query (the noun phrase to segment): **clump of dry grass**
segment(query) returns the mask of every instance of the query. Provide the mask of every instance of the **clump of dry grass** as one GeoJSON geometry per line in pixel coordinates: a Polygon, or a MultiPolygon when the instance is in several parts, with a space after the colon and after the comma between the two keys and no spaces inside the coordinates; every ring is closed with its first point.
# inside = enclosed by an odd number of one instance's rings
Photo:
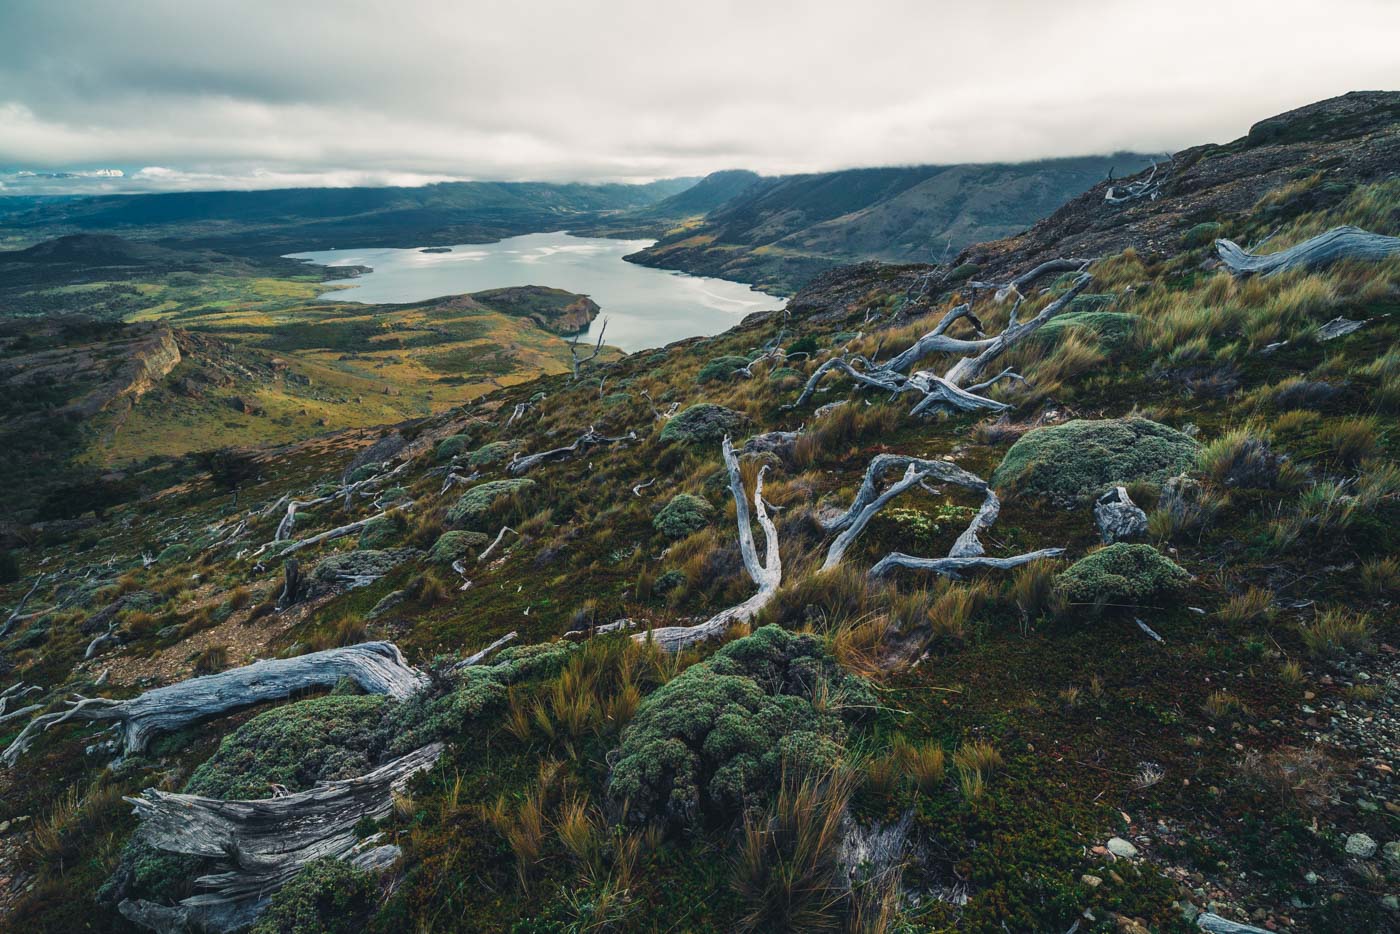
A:
{"type": "Polygon", "coordinates": [[[1370,560],[1362,564],[1360,571],[1360,578],[1363,590],[1370,596],[1379,597],[1400,592],[1400,557],[1390,556],[1370,560]]]}
{"type": "Polygon", "coordinates": [[[1024,624],[1028,625],[1045,616],[1055,617],[1064,612],[1065,602],[1055,589],[1055,579],[1063,563],[1052,559],[1039,559],[1019,567],[1013,574],[1008,587],[1009,597],[1021,617],[1024,624]]]}
{"type": "Polygon", "coordinates": [[[893,752],[903,771],[921,792],[931,792],[943,782],[946,771],[946,755],[942,746],[934,742],[913,743],[901,735],[896,737],[893,747],[893,752]]]}
{"type": "Polygon", "coordinates": [[[1002,757],[998,750],[988,742],[979,740],[964,743],[954,752],[953,761],[959,777],[960,788],[965,798],[971,800],[981,796],[991,775],[1004,764],[1002,757]]]}
{"type": "Polygon", "coordinates": [[[1372,416],[1362,416],[1336,420],[1325,424],[1317,434],[1317,440],[1330,450],[1340,464],[1346,467],[1354,467],[1379,453],[1382,435],[1378,420],[1372,416]]]}
{"type": "Polygon", "coordinates": [[[733,888],[748,910],[741,920],[742,930],[811,931],[834,929],[838,923],[837,909],[845,895],[838,872],[843,818],[855,781],[846,769],[837,769],[797,781],[785,775],[771,805],[759,814],[746,816],[733,869],[733,888]]]}
{"type": "Polygon", "coordinates": [[[1338,658],[1352,653],[1369,651],[1372,643],[1373,626],[1368,615],[1354,613],[1345,609],[1334,608],[1323,611],[1312,623],[1299,626],[1299,632],[1308,653],[1313,658],[1338,658]]]}
{"type": "Polygon", "coordinates": [[[1203,712],[1212,720],[1222,720],[1228,717],[1246,712],[1242,702],[1232,694],[1222,689],[1216,689],[1209,693],[1202,705],[1203,712]]]}
{"type": "Polygon", "coordinates": [[[1217,616],[1225,623],[1238,626],[1262,624],[1271,621],[1277,613],[1270,591],[1252,587],[1244,593],[1234,596],[1217,611],[1217,616]]]}
{"type": "Polygon", "coordinates": [[[229,661],[228,650],[226,646],[213,646],[205,649],[196,654],[193,659],[193,670],[196,675],[203,675],[212,674],[223,670],[228,667],[229,661]]]}
{"type": "Polygon", "coordinates": [[[1335,770],[1325,752],[1317,747],[1300,748],[1286,747],[1264,754],[1252,750],[1245,755],[1241,763],[1241,776],[1273,791],[1285,805],[1310,813],[1325,807],[1332,796],[1335,782],[1335,770]]]}

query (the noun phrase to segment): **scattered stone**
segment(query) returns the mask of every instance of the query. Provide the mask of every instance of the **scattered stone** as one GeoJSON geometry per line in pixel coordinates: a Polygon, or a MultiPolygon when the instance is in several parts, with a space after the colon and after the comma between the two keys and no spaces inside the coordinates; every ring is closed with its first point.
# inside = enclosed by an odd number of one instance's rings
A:
{"type": "Polygon", "coordinates": [[[1096,888],[1101,885],[1103,881],[1100,877],[1090,874],[1083,874],[1080,880],[1082,884],[1089,886],[1091,888],[1096,888]]]}
{"type": "Polygon", "coordinates": [[[1357,833],[1348,836],[1345,843],[1345,852],[1350,856],[1364,859],[1368,859],[1376,853],[1377,847],[1376,841],[1368,835],[1363,833],[1357,833]]]}
{"type": "Polygon", "coordinates": [[[1134,504],[1123,486],[1115,486],[1096,501],[1093,511],[1104,544],[1140,538],[1147,534],[1148,520],[1145,512],[1134,504]]]}
{"type": "Polygon", "coordinates": [[[1132,858],[1137,856],[1139,852],[1137,848],[1127,840],[1120,837],[1113,837],[1108,840],[1106,846],[1109,852],[1116,857],[1121,858],[1132,858]]]}

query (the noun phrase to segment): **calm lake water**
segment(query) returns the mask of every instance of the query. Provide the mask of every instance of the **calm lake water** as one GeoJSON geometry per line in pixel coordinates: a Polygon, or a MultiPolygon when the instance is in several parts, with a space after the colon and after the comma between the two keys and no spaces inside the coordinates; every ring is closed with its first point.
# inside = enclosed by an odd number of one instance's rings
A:
{"type": "Polygon", "coordinates": [[[754,311],[782,307],[785,301],[733,282],[644,267],[621,260],[623,256],[647,247],[652,241],[577,237],[564,233],[542,233],[509,238],[496,243],[455,246],[448,253],[424,253],[417,249],[353,249],[299,253],[292,256],[326,265],[366,265],[375,271],[342,283],[352,287],[329,290],[323,297],[365,303],[405,303],[501,287],[531,285],[554,287],[588,295],[601,307],[601,314],[581,341],[595,338],[603,317],[607,317],[606,343],[628,352],[660,346],[682,338],[720,333],[754,311]]]}

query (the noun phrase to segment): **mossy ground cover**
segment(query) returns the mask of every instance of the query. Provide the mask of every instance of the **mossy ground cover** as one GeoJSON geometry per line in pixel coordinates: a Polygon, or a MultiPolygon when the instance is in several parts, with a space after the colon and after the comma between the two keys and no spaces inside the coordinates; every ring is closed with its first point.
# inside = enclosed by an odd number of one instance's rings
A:
{"type": "MultiPolygon", "coordinates": [[[[765,495],[775,505],[788,584],[764,622],[811,630],[836,659],[852,665],[903,642],[880,628],[913,605],[932,631],[905,666],[880,674],[873,712],[848,728],[841,745],[864,778],[851,807],[859,822],[893,821],[912,810],[913,841],[901,924],[929,930],[1065,930],[1089,908],[1100,931],[1125,914],[1159,931],[1187,930],[1176,901],[1220,898],[1247,911],[1259,908],[1299,930],[1383,930],[1382,881],[1358,874],[1339,849],[1343,831],[1393,837],[1386,810],[1361,810],[1349,790],[1312,805],[1280,793],[1253,762],[1312,743],[1307,713],[1359,702],[1350,671],[1384,662],[1385,656],[1316,654],[1302,630],[1333,610],[1368,617],[1372,645],[1394,644],[1393,590],[1359,588],[1357,571],[1396,551],[1395,413],[1383,351],[1397,340],[1395,269],[1340,270],[1319,278],[1335,298],[1281,315],[1285,335],[1338,314],[1373,319],[1361,333],[1324,345],[1298,338],[1276,356],[1247,352],[1245,308],[1300,294],[1296,280],[1239,286],[1196,272],[1200,256],[1156,262],[1110,257],[1095,268],[1105,291],[1148,282],[1124,308],[1140,318],[1121,349],[1077,373],[1053,364],[1067,396],[1052,406],[1008,388],[1012,428],[970,416],[915,422],[905,407],[835,386],[816,401],[855,400],[822,419],[782,410],[796,389],[764,378],[698,383],[699,369],[718,356],[746,356],[794,323],[771,320],[607,369],[607,387],[629,395],[604,406],[597,385],[558,376],[497,392],[484,405],[422,422],[419,459],[400,481],[416,505],[390,547],[433,548],[463,487],[441,491],[437,442],[454,434],[528,453],[564,444],[590,423],[609,435],[636,428],[641,441],[538,467],[528,499],[504,500],[480,531],[517,530],[488,562],[467,561],[470,587],[427,557],[396,568],[371,586],[318,598],[267,652],[326,636],[345,618],[401,645],[415,663],[476,649],[512,629],[524,644],[550,640],[581,618],[690,621],[748,597],[717,443],[673,443],[646,402],[717,405],[742,414],[751,430],[806,427],[821,442],[769,459],[765,495]],[[1195,576],[1176,595],[1097,614],[1034,597],[1030,572],[941,585],[911,573],[876,587],[862,572],[888,549],[944,554],[978,498],[961,490],[909,492],[847,554],[851,575],[815,579],[826,538],[814,530],[813,509],[847,504],[871,456],[886,451],[944,458],[988,478],[1038,415],[1066,406],[1086,422],[1137,415],[1207,442],[1250,422],[1303,473],[1300,487],[1270,490],[1203,485],[1219,502],[1194,526],[1157,522],[1152,545],[1195,576]],[[974,779],[953,766],[920,787],[879,770],[906,743],[936,745],[950,760],[980,741],[1001,759],[974,779]],[[703,497],[715,507],[710,525],[673,540],[654,525],[655,514],[678,493],[703,497]],[[1276,405],[1273,387],[1298,376],[1354,387],[1313,408],[1276,405]],[[1279,594],[1271,613],[1228,617],[1223,609],[1251,588],[1279,594]],[[1116,834],[1139,842],[1144,859],[1114,862],[1091,849],[1116,834]],[[383,620],[362,619],[384,595],[402,588],[409,597],[383,620]],[[1303,909],[1287,902],[1309,870],[1320,876],[1303,909]],[[505,414],[542,391],[550,400],[507,427],[505,414]],[[1185,337],[1205,347],[1165,365],[1185,337]],[[952,626],[953,597],[975,607],[952,626]],[[1136,627],[1135,616],[1163,637],[1159,644],[1136,627]],[[1202,379],[1225,373],[1231,389],[1202,379]]],[[[733,883],[742,815],[727,807],[692,831],[621,822],[608,791],[612,761],[644,704],[713,650],[667,664],[598,651],[590,667],[571,674],[563,663],[489,692],[492,705],[443,713],[451,750],[380,827],[406,850],[401,887],[368,924],[369,930],[560,929],[604,919],[623,929],[732,931],[750,907],[733,883]],[[598,849],[582,857],[558,831],[578,803],[598,849]],[[542,814],[538,840],[512,835],[535,805],[542,814]]],[[[158,626],[134,627],[119,652],[140,656],[179,638],[157,634],[167,624],[201,629],[188,584],[195,573],[233,587],[272,583],[278,572],[226,548],[141,570],[140,550],[189,540],[203,523],[236,515],[227,495],[198,479],[161,497],[114,509],[101,538],[60,540],[20,553],[24,579],[3,592],[13,602],[45,555],[75,567],[119,554],[137,586],[167,595],[158,626]]],[[[1098,544],[1087,503],[1067,509],[1012,489],[986,544],[995,555],[1063,545],[1069,567],[1098,544]]],[[[108,908],[60,906],[54,892],[96,886],[120,849],[77,833],[71,859],[22,869],[41,882],[17,916],[37,930],[58,930],[80,910],[108,919],[108,908]]],[[[39,783],[5,796],[6,815],[47,814],[54,787],[87,787],[98,767],[81,753],[92,729],[54,729],[25,761],[39,783]]],[[[16,677],[86,688],[81,622],[106,604],[100,597],[45,617],[43,645],[11,651],[16,677]]],[[[343,472],[350,450],[302,448],[277,457],[240,493],[240,516],[343,472]]],[[[196,744],[157,747],[130,789],[168,769],[185,778],[247,715],[203,724],[196,744]]],[[[1347,781],[1371,768],[1375,750],[1329,746],[1330,770],[1347,781]]],[[[298,535],[362,517],[366,505],[333,503],[306,514],[298,535]]],[[[847,318],[809,327],[818,344],[863,325],[865,302],[847,318]]],[[[1155,515],[1161,477],[1134,478],[1133,497],[1155,515]]],[[[507,458],[477,465],[482,483],[504,479],[507,458]]],[[[254,518],[252,542],[269,539],[276,515],[254,518]]],[[[355,544],[345,540],[304,556],[309,561],[355,544]]],[[[1050,357],[1028,360],[1031,382],[1050,357]]]]}

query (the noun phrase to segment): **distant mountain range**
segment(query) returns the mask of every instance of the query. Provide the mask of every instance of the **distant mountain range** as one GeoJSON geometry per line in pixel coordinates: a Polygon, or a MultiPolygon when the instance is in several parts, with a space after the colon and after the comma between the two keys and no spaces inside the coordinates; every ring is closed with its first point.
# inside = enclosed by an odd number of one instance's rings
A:
{"type": "Polygon", "coordinates": [[[1121,176],[1135,173],[1151,163],[1149,156],[1121,153],[1116,155],[1012,164],[976,164],[855,169],[808,175],[761,177],[741,172],[716,173],[681,193],[641,211],[684,217],[681,223],[651,247],[627,258],[634,262],[753,283],[767,291],[791,292],[819,273],[842,264],[874,259],[889,262],[933,262],[976,242],[998,239],[1021,231],[1104,178],[1112,171],[1121,176]],[[727,196],[706,205],[708,196],[727,196]]]}
{"type": "Polygon", "coordinates": [[[489,241],[526,233],[567,229],[583,234],[658,239],[656,244],[628,258],[638,263],[752,283],[772,292],[788,294],[828,268],[855,261],[928,262],[972,244],[1018,233],[1113,172],[1133,174],[1152,161],[1139,153],[1022,163],[862,168],[815,174],[765,177],[741,169],[639,185],[466,182],[407,188],[292,189],[51,198],[0,198],[0,243],[26,245],[55,235],[104,233],[174,246],[261,257],[308,250],[378,246],[411,247],[489,241]]]}

